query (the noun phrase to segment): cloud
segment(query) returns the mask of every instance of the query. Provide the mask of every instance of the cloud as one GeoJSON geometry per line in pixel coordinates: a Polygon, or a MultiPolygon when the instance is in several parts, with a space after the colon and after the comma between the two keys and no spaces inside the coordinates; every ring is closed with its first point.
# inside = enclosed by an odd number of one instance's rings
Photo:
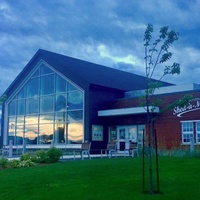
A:
{"type": "MultiPolygon", "coordinates": [[[[200,40],[199,36],[200,0],[194,0],[192,4],[190,1],[174,0],[163,1],[153,0],[134,1],[114,0],[103,0],[99,1],[83,0],[74,0],[68,1],[62,0],[42,1],[38,0],[20,1],[22,0],[8,1],[0,1],[0,45],[1,49],[0,54],[0,69],[6,69],[13,70],[14,73],[9,73],[9,77],[0,78],[4,87],[0,89],[5,91],[7,83],[14,79],[39,48],[44,49],[100,64],[144,75],[144,55],[143,36],[147,23],[151,23],[155,26],[155,35],[162,25],[168,25],[172,28],[180,33],[180,38],[173,48],[174,52],[173,61],[179,62],[182,67],[182,72],[180,76],[167,79],[176,83],[196,81],[199,76],[199,54],[200,40]],[[193,70],[196,74],[192,77],[188,75],[188,70],[193,70]]],[[[159,70],[156,75],[159,76],[163,70],[159,70]]]]}

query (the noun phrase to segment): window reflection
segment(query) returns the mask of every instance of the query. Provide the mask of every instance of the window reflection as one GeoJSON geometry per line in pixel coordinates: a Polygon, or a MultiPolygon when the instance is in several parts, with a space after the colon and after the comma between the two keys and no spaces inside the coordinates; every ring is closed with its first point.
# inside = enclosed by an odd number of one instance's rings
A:
{"type": "Polygon", "coordinates": [[[78,89],[75,87],[75,86],[68,82],[67,85],[67,90],[69,91],[73,91],[78,89]]]}
{"type": "Polygon", "coordinates": [[[65,125],[63,120],[61,119],[60,118],[57,122],[55,129],[54,138],[55,145],[56,144],[60,144],[65,143],[65,136],[66,138],[65,133],[65,125]]]}
{"type": "Polygon", "coordinates": [[[42,113],[49,112],[53,112],[54,100],[52,95],[50,96],[45,96],[40,98],[40,112],[42,113]]]}
{"type": "Polygon", "coordinates": [[[83,138],[83,98],[84,100],[83,92],[79,90],[76,86],[69,82],[59,75],[54,72],[46,65],[40,63],[37,70],[33,74],[27,82],[27,84],[22,87],[17,95],[10,102],[8,106],[8,112],[9,116],[8,125],[8,140],[12,139],[14,141],[14,145],[22,145],[24,140],[28,144],[49,144],[53,142],[56,144],[80,143],[83,138]]]}
{"type": "Polygon", "coordinates": [[[67,127],[68,127],[68,139],[69,143],[80,143],[82,141],[83,137],[83,124],[81,123],[69,123],[67,127]]]}
{"type": "Polygon", "coordinates": [[[22,125],[23,126],[19,125],[21,126],[17,126],[16,133],[16,145],[22,145],[23,143],[24,130],[24,126],[22,125]]]}
{"type": "Polygon", "coordinates": [[[68,121],[79,121],[83,119],[83,111],[81,110],[78,110],[74,111],[69,111],[68,114],[68,121]]]}
{"type": "Polygon", "coordinates": [[[16,113],[16,101],[14,100],[15,101],[11,101],[9,105],[9,115],[12,116],[10,115],[15,115],[16,113]]]}
{"type": "Polygon", "coordinates": [[[18,94],[18,99],[25,98],[25,93],[24,88],[22,89],[21,90],[18,94]]]}
{"type": "Polygon", "coordinates": [[[15,135],[15,129],[16,125],[15,122],[15,118],[9,118],[9,125],[8,134],[10,137],[14,137],[15,135]]]}
{"type": "Polygon", "coordinates": [[[72,91],[74,92],[69,92],[68,95],[68,100],[67,98],[68,104],[68,109],[70,110],[77,109],[81,109],[83,106],[83,96],[82,92],[78,91],[72,91]]]}
{"type": "Polygon", "coordinates": [[[47,124],[52,123],[54,122],[54,114],[53,113],[50,113],[46,114],[41,114],[40,117],[40,124],[46,124],[49,123],[47,124]]]}
{"type": "Polygon", "coordinates": [[[130,127],[132,128],[128,128],[128,138],[132,140],[137,141],[137,128],[135,127],[130,127]]]}
{"type": "Polygon", "coordinates": [[[45,76],[41,77],[41,88],[40,92],[41,90],[41,95],[53,94],[54,92],[54,75],[47,75],[49,76],[45,76]]]}
{"type": "Polygon", "coordinates": [[[61,76],[57,75],[56,76],[56,92],[58,93],[62,92],[66,92],[66,82],[61,76]]]}
{"type": "Polygon", "coordinates": [[[38,116],[36,115],[27,115],[25,118],[25,124],[38,124],[38,116]]]}
{"type": "Polygon", "coordinates": [[[51,143],[53,139],[53,124],[40,124],[39,129],[39,144],[51,144],[51,143]]]}
{"type": "Polygon", "coordinates": [[[18,99],[17,109],[17,113],[18,115],[22,115],[25,114],[25,100],[23,99],[19,100],[18,99]]]}
{"type": "Polygon", "coordinates": [[[38,126],[37,124],[35,125],[30,124],[32,125],[30,125],[26,124],[25,128],[25,132],[26,144],[37,144],[38,130],[38,126]]]}
{"type": "Polygon", "coordinates": [[[66,95],[57,95],[56,97],[55,110],[57,111],[66,110],[66,95]]]}
{"type": "Polygon", "coordinates": [[[41,75],[43,75],[53,73],[53,71],[48,67],[46,65],[42,63],[40,66],[41,75]]]}
{"type": "Polygon", "coordinates": [[[39,102],[37,97],[35,98],[30,98],[26,100],[26,114],[38,113],[39,109],[39,102]]]}
{"type": "Polygon", "coordinates": [[[31,78],[26,86],[26,97],[33,97],[38,95],[39,87],[39,79],[37,78],[32,78],[32,80],[31,78]]]}

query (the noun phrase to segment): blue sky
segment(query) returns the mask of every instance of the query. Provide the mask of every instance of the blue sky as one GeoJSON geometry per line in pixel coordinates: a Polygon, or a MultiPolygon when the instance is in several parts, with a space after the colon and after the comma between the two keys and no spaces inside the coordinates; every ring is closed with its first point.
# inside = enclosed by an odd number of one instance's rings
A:
{"type": "MultiPolygon", "coordinates": [[[[177,62],[181,64],[181,74],[177,76],[169,76],[164,80],[177,84],[199,83],[200,67],[199,56],[200,58],[200,0],[166,0],[164,1],[158,0],[76,0],[0,0],[0,67],[1,71],[0,76],[0,94],[2,94],[36,52],[39,49],[43,49],[111,67],[142,75],[145,75],[143,37],[146,26],[149,23],[154,24],[155,35],[162,26],[168,26],[179,33],[179,39],[173,46],[171,50],[174,54],[171,62],[177,62]]],[[[155,78],[159,78],[163,70],[156,70],[155,78]]]]}

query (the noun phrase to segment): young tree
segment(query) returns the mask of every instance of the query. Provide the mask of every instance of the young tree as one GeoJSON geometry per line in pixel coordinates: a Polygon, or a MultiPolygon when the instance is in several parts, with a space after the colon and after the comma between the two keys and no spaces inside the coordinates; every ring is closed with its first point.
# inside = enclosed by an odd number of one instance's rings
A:
{"type": "Polygon", "coordinates": [[[154,192],[153,187],[153,172],[152,165],[153,139],[153,123],[154,119],[152,114],[154,107],[151,106],[156,104],[152,101],[152,97],[156,89],[163,85],[161,81],[165,76],[169,75],[180,74],[180,64],[175,62],[170,65],[166,65],[172,57],[173,53],[169,50],[173,43],[178,40],[178,33],[173,30],[170,30],[168,26],[164,26],[160,29],[159,33],[158,38],[153,41],[152,36],[154,29],[153,25],[148,24],[144,34],[145,60],[145,70],[147,82],[147,86],[145,92],[145,104],[147,115],[147,127],[148,145],[149,167],[149,191],[151,195],[154,192]],[[160,78],[155,81],[154,77],[156,69],[163,72],[160,78]]]}

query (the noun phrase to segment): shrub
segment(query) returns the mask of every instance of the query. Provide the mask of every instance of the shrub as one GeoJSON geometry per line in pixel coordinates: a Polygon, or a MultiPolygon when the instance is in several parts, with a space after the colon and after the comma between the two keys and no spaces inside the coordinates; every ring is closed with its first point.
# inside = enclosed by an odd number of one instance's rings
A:
{"type": "Polygon", "coordinates": [[[20,160],[11,160],[9,163],[11,167],[16,168],[20,167],[19,166],[20,160]]]}
{"type": "Polygon", "coordinates": [[[48,162],[51,163],[58,162],[61,156],[63,155],[61,150],[54,147],[51,147],[47,152],[48,158],[48,162]]]}
{"type": "Polygon", "coordinates": [[[28,167],[36,165],[33,163],[35,162],[33,162],[29,159],[30,160],[26,160],[20,161],[18,167],[28,167]]]}
{"type": "Polygon", "coordinates": [[[31,158],[30,154],[26,153],[27,154],[22,154],[20,157],[20,161],[24,161],[32,159],[31,158]]]}
{"type": "Polygon", "coordinates": [[[31,160],[34,162],[39,163],[46,163],[48,160],[48,156],[46,151],[42,150],[37,150],[39,151],[36,151],[34,156],[33,156],[31,160]]]}
{"type": "Polygon", "coordinates": [[[0,166],[4,168],[6,168],[6,167],[8,164],[8,159],[6,158],[0,158],[0,166]]]}
{"type": "Polygon", "coordinates": [[[30,159],[28,160],[21,160],[23,161],[19,160],[11,160],[9,163],[11,167],[15,168],[24,167],[28,167],[36,165],[34,163],[34,161],[33,163],[30,159]]]}

